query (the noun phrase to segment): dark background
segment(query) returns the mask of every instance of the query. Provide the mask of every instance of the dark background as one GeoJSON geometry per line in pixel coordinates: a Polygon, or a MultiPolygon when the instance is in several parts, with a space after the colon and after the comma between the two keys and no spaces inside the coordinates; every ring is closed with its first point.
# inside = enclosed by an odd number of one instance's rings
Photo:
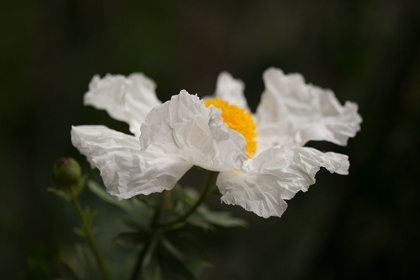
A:
{"type": "MultiPolygon", "coordinates": [[[[56,159],[62,156],[72,156],[82,162],[84,170],[100,182],[97,172],[89,169],[85,160],[70,143],[70,125],[85,124],[104,124],[116,130],[128,132],[128,125],[112,120],[105,112],[82,106],[82,97],[93,74],[143,72],[157,82],[159,98],[164,101],[183,89],[203,96],[214,93],[216,76],[225,69],[246,83],[245,93],[254,111],[263,88],[262,71],[271,66],[282,68],[286,72],[300,72],[311,83],[334,90],[340,101],[350,100],[358,103],[363,120],[361,132],[345,148],[327,143],[308,143],[322,150],[349,154],[351,163],[350,176],[331,175],[325,170],[317,174],[317,182],[308,193],[299,193],[289,204],[289,208],[282,218],[263,219],[238,207],[221,205],[218,198],[209,199],[213,208],[231,211],[250,222],[250,228],[225,229],[200,234],[200,241],[216,265],[203,271],[201,279],[414,279],[419,276],[420,198],[420,140],[420,1],[391,0],[339,1],[211,1],[207,3],[196,1],[46,1],[2,1],[0,5],[1,56],[0,147],[0,261],[1,279],[15,279],[24,276],[30,261],[44,262],[56,275],[59,249],[82,240],[71,232],[77,222],[74,210],[45,190],[52,185],[51,168],[56,159]]],[[[100,244],[105,244],[117,217],[112,210],[87,191],[82,196],[83,202],[100,211],[97,222],[103,230],[98,237],[100,244]]],[[[201,180],[199,172],[195,177],[200,186],[201,180]]]]}

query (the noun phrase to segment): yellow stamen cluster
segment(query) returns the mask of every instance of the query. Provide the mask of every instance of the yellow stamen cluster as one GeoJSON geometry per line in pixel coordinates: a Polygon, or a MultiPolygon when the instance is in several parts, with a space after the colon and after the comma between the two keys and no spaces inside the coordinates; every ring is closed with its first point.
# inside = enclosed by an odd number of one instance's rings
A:
{"type": "Polygon", "coordinates": [[[208,107],[212,105],[222,110],[221,116],[226,124],[232,129],[237,131],[242,134],[246,141],[246,145],[245,150],[249,159],[255,155],[257,148],[257,141],[254,139],[257,137],[256,126],[251,114],[245,109],[239,107],[221,99],[216,98],[214,99],[208,99],[204,101],[205,105],[208,107]]]}

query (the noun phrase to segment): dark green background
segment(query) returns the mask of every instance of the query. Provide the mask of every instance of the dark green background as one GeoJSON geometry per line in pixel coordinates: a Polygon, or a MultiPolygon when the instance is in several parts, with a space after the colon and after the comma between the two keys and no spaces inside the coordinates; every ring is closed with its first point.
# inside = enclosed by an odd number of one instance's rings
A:
{"type": "MultiPolygon", "coordinates": [[[[210,203],[214,208],[228,210],[249,221],[249,229],[224,229],[214,233],[201,233],[200,241],[216,265],[203,271],[201,279],[411,279],[419,278],[420,196],[420,46],[420,12],[419,1],[394,0],[336,1],[207,1],[71,1],[48,0],[44,1],[2,1],[0,5],[1,56],[0,147],[0,279],[15,279],[24,275],[30,259],[45,262],[57,276],[59,245],[68,245],[81,240],[70,230],[78,224],[74,211],[45,190],[52,185],[51,168],[55,160],[62,156],[72,156],[83,162],[83,169],[99,181],[97,171],[92,171],[70,142],[70,126],[81,124],[102,124],[128,133],[127,125],[112,120],[105,112],[82,106],[82,98],[93,74],[144,72],[158,83],[158,97],[163,101],[183,89],[202,96],[214,93],[216,76],[225,69],[246,83],[245,93],[254,111],[263,88],[262,71],[271,66],[282,68],[286,72],[301,72],[310,83],[333,89],[340,101],[351,100],[358,103],[363,120],[361,132],[345,148],[327,143],[308,143],[322,150],[340,152],[350,155],[350,176],[330,175],[325,169],[317,175],[317,182],[308,193],[299,193],[289,204],[289,208],[282,218],[263,219],[238,207],[221,205],[218,198],[211,198],[210,203]]],[[[118,217],[112,210],[87,191],[81,199],[100,211],[97,221],[103,230],[98,236],[100,244],[110,241],[102,235],[110,232],[118,217]]],[[[199,172],[191,182],[202,183],[199,172]]]]}

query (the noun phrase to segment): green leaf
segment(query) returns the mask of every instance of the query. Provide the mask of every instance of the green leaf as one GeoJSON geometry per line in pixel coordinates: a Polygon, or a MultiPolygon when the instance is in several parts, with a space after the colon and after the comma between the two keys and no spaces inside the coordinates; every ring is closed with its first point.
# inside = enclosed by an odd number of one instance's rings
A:
{"type": "Polygon", "coordinates": [[[184,199],[188,204],[193,205],[197,199],[198,199],[200,195],[197,191],[196,189],[189,187],[185,187],[183,191],[184,191],[184,199]]]}
{"type": "Polygon", "coordinates": [[[77,227],[73,229],[73,232],[77,235],[84,238],[85,237],[85,233],[83,229],[81,227],[77,227]]]}
{"type": "MultiPolygon", "coordinates": [[[[168,278],[162,278],[162,274],[161,272],[162,270],[158,261],[156,250],[153,250],[152,257],[150,260],[145,261],[143,268],[142,276],[143,276],[142,280],[158,280],[162,279],[163,280],[168,278]]],[[[149,251],[150,253],[150,249],[149,247],[149,251]]]]}
{"type": "Polygon", "coordinates": [[[97,212],[96,211],[92,211],[89,207],[86,207],[83,212],[84,218],[85,216],[86,222],[89,224],[87,225],[91,225],[93,221],[97,214],[97,212]]]}
{"type": "Polygon", "coordinates": [[[198,215],[200,215],[206,221],[212,224],[223,227],[247,227],[248,223],[244,220],[239,218],[233,217],[231,213],[229,212],[217,212],[209,210],[207,207],[200,207],[197,211],[198,215]]]}
{"type": "Polygon", "coordinates": [[[50,187],[52,188],[48,188],[47,191],[52,193],[56,195],[58,197],[68,202],[70,202],[70,195],[68,193],[61,189],[59,189],[55,187],[50,187]]]}
{"type": "Polygon", "coordinates": [[[151,261],[155,254],[155,252],[162,239],[160,234],[156,234],[158,235],[153,235],[152,238],[151,243],[144,259],[144,266],[147,266],[151,261]]]}
{"type": "Polygon", "coordinates": [[[85,274],[84,280],[85,279],[101,279],[101,276],[96,264],[96,263],[92,254],[87,246],[83,244],[78,243],[76,244],[75,245],[76,253],[77,257],[80,267],[85,274]]]}
{"type": "Polygon", "coordinates": [[[204,218],[203,217],[203,216],[197,213],[193,213],[187,220],[187,222],[192,225],[200,228],[206,231],[210,230],[211,231],[215,230],[215,227],[204,218]]]}
{"type": "Polygon", "coordinates": [[[150,238],[150,233],[146,232],[124,232],[119,234],[112,239],[113,242],[117,242],[123,246],[132,247],[132,245],[138,245],[142,243],[143,243],[150,238]]]}
{"type": "Polygon", "coordinates": [[[141,222],[143,225],[147,225],[150,219],[153,214],[153,209],[149,206],[135,198],[128,200],[119,200],[115,197],[107,193],[103,187],[99,185],[95,182],[91,180],[87,180],[87,185],[92,192],[104,201],[108,203],[112,204],[118,207],[141,222]]]}
{"type": "Polygon", "coordinates": [[[169,241],[172,247],[176,251],[178,255],[184,255],[188,260],[192,261],[196,261],[200,263],[205,266],[211,266],[213,265],[211,261],[207,255],[202,248],[183,231],[179,230],[177,231],[169,232],[165,235],[167,240],[169,241]]]}
{"type": "MultiPolygon", "coordinates": [[[[196,278],[191,272],[184,262],[179,259],[171,250],[169,245],[165,244],[160,244],[158,252],[159,257],[160,261],[160,266],[162,267],[162,271],[168,276],[171,276],[178,280],[196,280],[196,278]]],[[[163,279],[167,279],[164,276],[163,279]]],[[[168,242],[163,242],[166,243],[168,242]]]]}
{"type": "MultiPolygon", "coordinates": [[[[212,211],[205,205],[201,205],[194,214],[191,215],[187,220],[188,223],[194,226],[202,228],[204,230],[215,230],[214,226],[231,227],[235,227],[239,226],[244,227],[248,226],[247,222],[239,218],[233,217],[231,213],[227,212],[220,212],[212,211]]],[[[199,196],[198,192],[192,188],[184,188],[180,197],[181,198],[176,205],[175,210],[179,215],[181,215],[190,209],[191,206],[195,204],[199,196]]]]}
{"type": "Polygon", "coordinates": [[[87,184],[88,188],[96,195],[104,201],[111,204],[115,205],[128,212],[131,210],[129,205],[127,204],[125,200],[121,201],[119,201],[116,197],[112,196],[106,192],[104,188],[95,182],[91,180],[88,180],[86,184],[87,184]]]}

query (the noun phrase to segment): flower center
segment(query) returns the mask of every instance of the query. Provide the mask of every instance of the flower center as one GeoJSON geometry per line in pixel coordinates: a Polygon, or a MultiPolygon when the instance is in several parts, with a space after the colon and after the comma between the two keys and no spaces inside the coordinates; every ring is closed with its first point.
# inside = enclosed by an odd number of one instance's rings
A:
{"type": "Polygon", "coordinates": [[[222,110],[221,116],[224,122],[232,129],[237,131],[242,134],[246,141],[246,145],[245,149],[248,157],[251,158],[255,155],[257,148],[257,141],[254,139],[257,137],[256,126],[251,114],[245,109],[239,107],[221,99],[217,98],[213,99],[208,99],[204,101],[207,108],[211,105],[222,110]]]}

